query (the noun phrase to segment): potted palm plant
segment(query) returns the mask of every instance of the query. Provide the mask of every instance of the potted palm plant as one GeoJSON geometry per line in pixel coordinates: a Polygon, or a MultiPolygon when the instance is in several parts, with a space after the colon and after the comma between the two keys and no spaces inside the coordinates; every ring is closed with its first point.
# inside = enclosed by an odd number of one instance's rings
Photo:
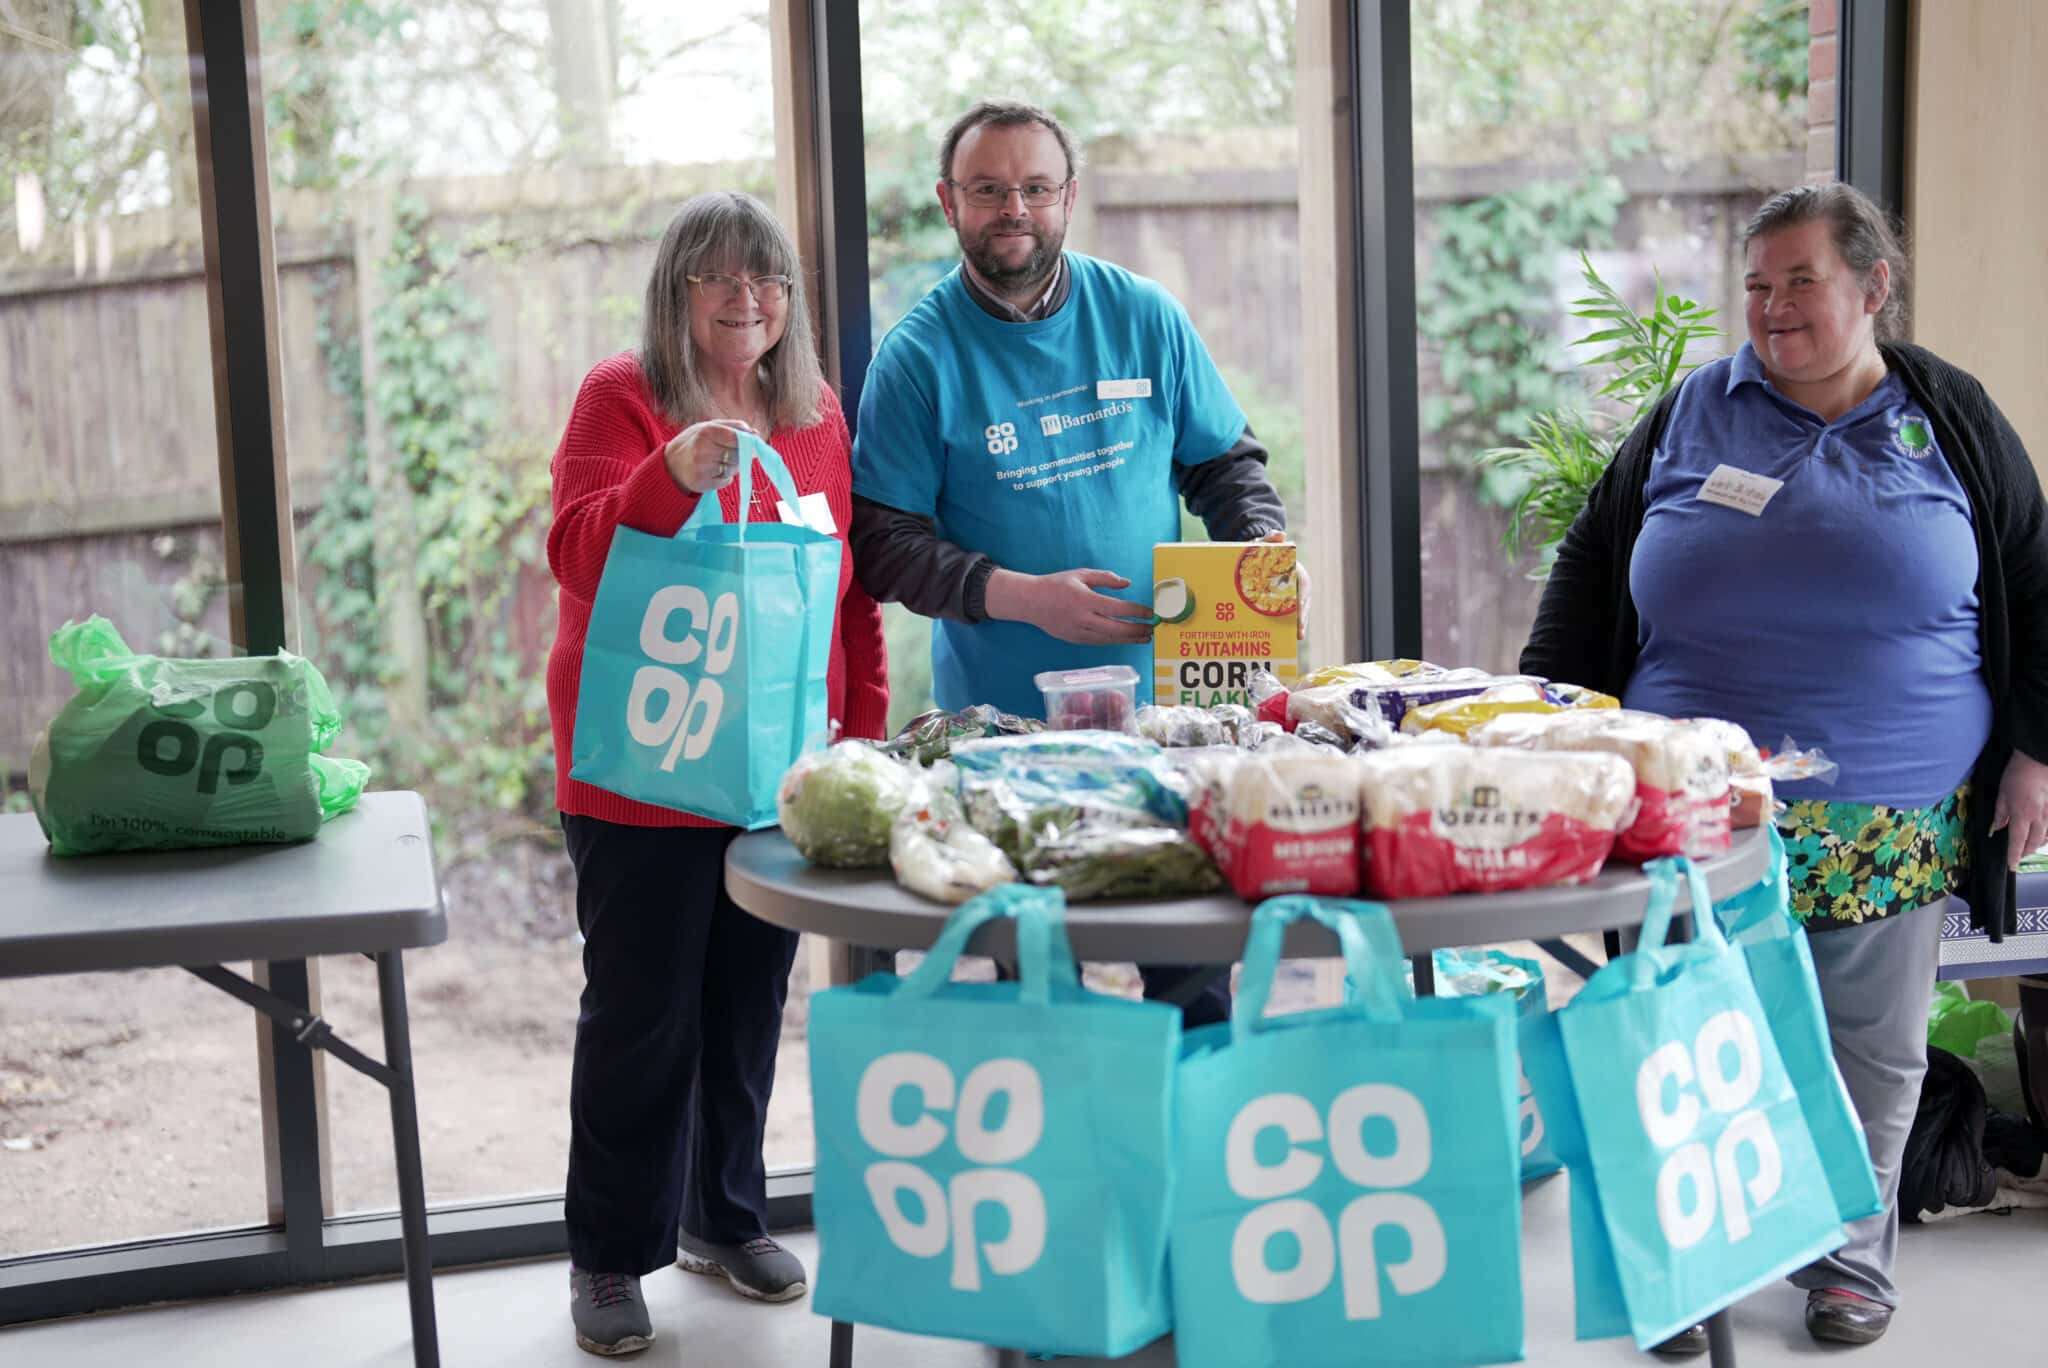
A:
{"type": "Polygon", "coordinates": [[[1537,416],[1520,446],[1492,448],[1481,458],[1489,465],[1510,470],[1526,482],[1510,513],[1502,544],[1512,559],[1533,542],[1543,554],[1532,576],[1547,577],[1558,544],[1629,431],[1699,363],[1687,359],[1694,342],[1722,335],[1710,321],[1716,310],[1664,290],[1659,278],[1652,308],[1641,315],[1602,278],[1582,251],[1582,274],[1592,293],[1573,301],[1572,315],[1601,325],[1572,346],[1608,349],[1581,362],[1585,368],[1612,367],[1613,375],[1593,396],[1596,406],[1561,408],[1537,416]]]}

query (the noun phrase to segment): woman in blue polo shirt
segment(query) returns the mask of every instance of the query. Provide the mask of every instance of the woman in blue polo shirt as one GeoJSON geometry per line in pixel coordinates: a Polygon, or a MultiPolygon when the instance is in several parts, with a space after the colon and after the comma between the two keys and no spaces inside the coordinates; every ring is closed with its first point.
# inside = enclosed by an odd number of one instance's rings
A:
{"type": "Polygon", "coordinates": [[[1900,1161],[1917,1106],[1944,900],[1954,891],[1995,935],[2010,925],[2011,867],[2048,838],[2048,551],[2041,487],[2020,441],[1973,377],[1903,341],[1905,258],[1882,212],[1852,187],[1836,184],[1789,189],[1763,204],[1745,230],[1748,343],[1734,356],[1701,367],[1632,432],[1561,546],[1521,668],[1620,694],[1628,707],[1737,721],[1765,746],[1789,735],[1840,763],[1836,783],[1784,785],[1779,825],[1788,847],[1794,912],[1807,927],[1839,1065],[1868,1135],[1874,1167],[1893,1209],[1851,1225],[1849,1244],[1792,1277],[1808,1293],[1807,1326],[1816,1339],[1866,1344],[1883,1334],[1899,1296],[1892,1281],[1900,1161]]]}

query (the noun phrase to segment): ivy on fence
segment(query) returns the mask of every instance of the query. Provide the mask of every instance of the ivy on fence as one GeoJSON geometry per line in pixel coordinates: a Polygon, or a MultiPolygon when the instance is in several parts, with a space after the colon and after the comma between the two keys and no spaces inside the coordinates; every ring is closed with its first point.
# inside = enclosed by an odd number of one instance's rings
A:
{"type": "Polygon", "coordinates": [[[380,292],[369,330],[376,355],[374,391],[365,393],[358,331],[335,315],[339,278],[325,282],[318,337],[329,381],[353,415],[324,499],[301,536],[302,557],[312,569],[318,661],[344,692],[354,730],[352,751],[373,760],[382,782],[446,793],[458,808],[485,806],[532,817],[550,800],[551,754],[540,662],[519,652],[508,614],[521,568],[540,561],[550,494],[547,463],[535,455],[536,443],[501,431],[498,358],[483,336],[484,311],[458,276],[463,258],[488,244],[459,242],[435,232],[422,203],[400,199],[390,250],[378,264],[380,292]],[[419,599],[426,634],[425,681],[403,678],[404,657],[391,649],[392,597],[408,580],[419,599]],[[372,404],[393,478],[410,494],[409,509],[379,507],[365,434],[372,404]],[[416,731],[395,719],[390,692],[424,683],[427,707],[424,725],[416,731]],[[379,520],[410,514],[408,536],[379,538],[379,520]],[[378,562],[394,542],[409,549],[409,568],[378,562]]]}
{"type": "Polygon", "coordinates": [[[1520,493],[1516,472],[1483,463],[1482,454],[1525,430],[1535,415],[1558,407],[1580,391],[1556,339],[1558,268],[1567,248],[1608,246],[1627,193],[1617,176],[1599,171],[1576,179],[1539,181],[1480,198],[1444,205],[1434,215],[1435,238],[1428,272],[1418,292],[1418,325],[1425,346],[1435,351],[1442,388],[1426,397],[1420,414],[1424,433],[1438,437],[1452,466],[1470,473],[1487,502],[1508,507],[1520,493]]]}

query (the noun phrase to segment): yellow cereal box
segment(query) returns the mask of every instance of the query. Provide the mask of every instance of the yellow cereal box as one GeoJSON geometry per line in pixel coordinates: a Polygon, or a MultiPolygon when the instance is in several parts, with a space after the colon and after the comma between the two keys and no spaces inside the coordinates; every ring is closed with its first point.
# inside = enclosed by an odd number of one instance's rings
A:
{"type": "Polygon", "coordinates": [[[1155,546],[1153,604],[1158,621],[1154,629],[1154,703],[1211,706],[1228,702],[1254,707],[1246,679],[1252,667],[1266,668],[1291,687],[1298,668],[1296,547],[1288,543],[1203,543],[1163,543],[1155,546]]]}

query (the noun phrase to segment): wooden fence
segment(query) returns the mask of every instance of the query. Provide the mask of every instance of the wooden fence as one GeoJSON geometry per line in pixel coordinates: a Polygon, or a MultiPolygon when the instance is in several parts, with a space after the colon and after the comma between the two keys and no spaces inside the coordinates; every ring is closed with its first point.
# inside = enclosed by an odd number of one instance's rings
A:
{"type": "MultiPolygon", "coordinates": [[[[70,692],[43,654],[48,632],[68,617],[104,612],[145,649],[179,621],[173,605],[219,558],[218,454],[212,412],[211,352],[196,225],[157,213],[118,222],[98,244],[54,243],[39,256],[0,259],[0,778],[22,772],[33,735],[70,692]]],[[[573,173],[406,184],[396,191],[419,204],[438,235],[467,245],[455,275],[483,309],[483,334],[495,359],[499,441],[547,462],[580,379],[593,362],[634,343],[645,272],[663,220],[682,196],[715,184],[765,187],[765,169],[749,165],[573,173]]],[[[1294,171],[1258,168],[1182,175],[1092,170],[1071,245],[1143,269],[1183,300],[1219,363],[1278,401],[1300,405],[1300,300],[1294,171]]],[[[363,196],[278,195],[275,205],[291,490],[301,521],[318,504],[357,419],[329,364],[337,341],[357,343],[367,375],[379,367],[369,314],[397,203],[389,192],[363,196]]],[[[1534,588],[1504,563],[1497,544],[1502,521],[1428,443],[1423,456],[1425,649],[1440,660],[1508,667],[1533,615],[1534,588]]],[[[1741,317],[1732,234],[1765,187],[1797,179],[1796,159],[1718,168],[1624,167],[1623,249],[1602,264],[1626,285],[1646,279],[1650,260],[1680,264],[1666,281],[1741,317]]],[[[1417,174],[1420,209],[1527,181],[1542,168],[1485,167],[1417,174]]],[[[512,604],[515,638],[539,665],[553,627],[546,567],[525,566],[512,604]]],[[[200,627],[225,635],[225,607],[217,601],[198,617],[200,627]]],[[[325,626],[306,613],[306,644],[316,652],[325,626]]],[[[1310,451],[1309,462],[1351,455],[1310,451]]],[[[1574,283],[1561,263],[1560,291],[1574,283]]]]}

